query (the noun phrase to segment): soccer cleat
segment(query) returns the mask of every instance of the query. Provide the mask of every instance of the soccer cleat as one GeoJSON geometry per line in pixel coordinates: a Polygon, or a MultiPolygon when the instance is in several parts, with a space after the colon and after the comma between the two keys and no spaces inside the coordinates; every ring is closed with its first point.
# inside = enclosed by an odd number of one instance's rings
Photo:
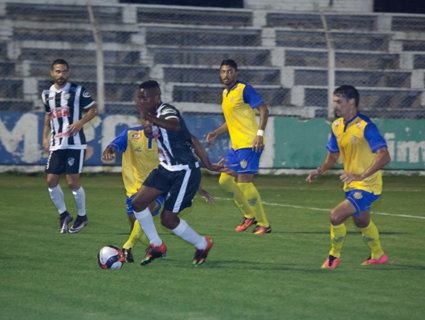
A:
{"type": "Polygon", "coordinates": [[[71,228],[70,228],[68,232],[71,233],[77,233],[81,231],[87,224],[88,223],[88,219],[87,216],[78,216],[75,221],[71,228]]]}
{"type": "Polygon", "coordinates": [[[194,265],[199,265],[204,263],[206,259],[209,252],[213,245],[213,241],[212,241],[211,237],[205,237],[205,238],[207,242],[208,243],[206,248],[204,249],[196,249],[196,250],[193,262],[194,265]]]}
{"type": "Polygon", "coordinates": [[[134,261],[131,248],[127,249],[123,248],[122,250],[125,260],[125,262],[130,263],[134,263],[134,261]]]}
{"type": "Polygon", "coordinates": [[[370,257],[364,262],[363,261],[362,265],[378,265],[386,263],[388,260],[388,258],[386,254],[382,254],[384,255],[379,259],[375,260],[370,257]]]}
{"type": "Polygon", "coordinates": [[[73,219],[73,217],[66,211],[60,215],[60,233],[62,234],[66,233],[68,229],[68,225],[73,219]]]}
{"type": "Polygon", "coordinates": [[[156,247],[152,244],[149,245],[151,246],[147,248],[145,257],[143,259],[141,263],[142,266],[146,265],[153,261],[154,259],[167,256],[166,255],[167,248],[163,241],[162,246],[156,246],[156,247]]]}
{"type": "Polygon", "coordinates": [[[321,268],[323,269],[328,268],[336,268],[337,266],[340,262],[340,258],[334,257],[336,256],[329,255],[327,259],[324,264],[323,264],[321,268]]]}
{"type": "Polygon", "coordinates": [[[271,231],[271,226],[267,227],[268,228],[258,225],[256,225],[258,226],[254,229],[252,233],[257,234],[262,234],[271,233],[272,229],[271,231]]]}
{"type": "Polygon", "coordinates": [[[240,232],[240,231],[244,231],[248,228],[254,224],[258,223],[257,222],[254,218],[248,219],[250,218],[246,218],[241,225],[236,228],[235,231],[240,232]]]}

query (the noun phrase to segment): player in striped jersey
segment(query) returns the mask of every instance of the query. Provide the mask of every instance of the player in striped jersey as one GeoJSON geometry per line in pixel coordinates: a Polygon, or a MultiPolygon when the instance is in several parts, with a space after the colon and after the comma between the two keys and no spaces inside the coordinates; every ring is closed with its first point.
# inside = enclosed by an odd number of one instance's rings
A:
{"type": "Polygon", "coordinates": [[[51,73],[54,84],[42,92],[42,100],[46,111],[44,123],[43,140],[43,148],[49,152],[46,169],[49,194],[60,215],[60,233],[67,233],[68,225],[73,219],[67,211],[62,190],[58,183],[61,174],[65,173],[68,185],[72,191],[78,208],[78,216],[73,225],[69,230],[69,233],[77,233],[88,224],[85,207],[85,193],[79,182],[87,146],[82,126],[97,115],[97,107],[87,91],[80,85],[68,82],[69,74],[69,66],[65,60],[59,59],[52,62],[51,73]],[[82,112],[87,112],[83,118],[82,112]],[[48,137],[51,132],[50,143],[48,137]]]}
{"type": "Polygon", "coordinates": [[[208,169],[214,171],[219,171],[224,168],[222,164],[211,164],[204,149],[198,140],[190,134],[182,117],[177,109],[168,104],[162,103],[160,89],[157,82],[150,80],[141,84],[138,96],[137,107],[143,112],[143,117],[154,124],[153,134],[158,146],[160,165],[151,172],[131,202],[136,217],[150,242],[150,246],[141,264],[146,265],[156,258],[164,256],[167,248],[160,238],[154,226],[152,216],[148,206],[152,201],[162,194],[168,194],[161,215],[161,224],[180,237],[194,245],[196,249],[193,264],[203,264],[213,244],[210,237],[202,237],[197,233],[183,220],[177,216],[184,209],[192,205],[193,198],[200,184],[201,174],[198,162],[194,156],[194,151],[208,169]]]}
{"type": "MultiPolygon", "coordinates": [[[[126,262],[134,262],[132,251],[133,246],[139,241],[149,248],[150,243],[136,219],[131,202],[138,190],[142,185],[149,173],[158,166],[159,162],[157,144],[153,136],[152,123],[142,118],[141,120],[143,126],[129,128],[125,130],[109,144],[103,153],[102,161],[114,160],[116,152],[122,152],[122,175],[127,197],[127,212],[131,226],[131,233],[129,239],[123,246],[123,250],[126,262]]],[[[158,215],[162,208],[164,200],[164,195],[161,195],[150,203],[148,207],[153,216],[158,215]]],[[[211,195],[199,186],[198,192],[206,198],[207,202],[213,204],[215,200],[211,195]]]]}

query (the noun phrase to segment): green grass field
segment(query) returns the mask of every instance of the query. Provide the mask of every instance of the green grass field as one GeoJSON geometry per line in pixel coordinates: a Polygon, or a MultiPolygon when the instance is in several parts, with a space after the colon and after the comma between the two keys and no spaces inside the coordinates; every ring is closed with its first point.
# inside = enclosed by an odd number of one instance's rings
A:
{"type": "MultiPolygon", "coordinates": [[[[218,199],[214,206],[209,206],[199,195],[195,198],[193,207],[180,214],[199,234],[213,236],[214,244],[205,265],[192,266],[194,247],[160,227],[159,219],[154,219],[160,235],[168,247],[167,256],[141,268],[139,263],[146,249],[139,243],[134,249],[135,264],[126,264],[119,270],[102,270],[97,263],[97,254],[101,247],[111,244],[121,247],[128,238],[129,226],[125,211],[125,195],[120,175],[83,174],[82,183],[85,190],[89,225],[77,234],[59,234],[59,217],[49,197],[44,176],[29,177],[21,174],[0,174],[0,188],[1,263],[0,268],[0,319],[286,319],[424,319],[425,309],[425,200],[425,177],[384,176],[384,194],[372,207],[372,217],[380,232],[383,249],[389,257],[388,264],[372,267],[359,265],[369,256],[369,252],[350,222],[340,264],[336,270],[320,270],[330,250],[329,227],[329,210],[343,199],[342,185],[336,176],[322,176],[311,184],[304,182],[305,176],[258,176],[255,181],[261,194],[265,210],[273,230],[272,234],[254,235],[250,232],[238,233],[233,230],[242,220],[236,207],[219,188],[217,176],[204,176],[202,186],[218,199]]],[[[75,217],[77,208],[64,178],[60,180],[68,210],[75,217]]]]}

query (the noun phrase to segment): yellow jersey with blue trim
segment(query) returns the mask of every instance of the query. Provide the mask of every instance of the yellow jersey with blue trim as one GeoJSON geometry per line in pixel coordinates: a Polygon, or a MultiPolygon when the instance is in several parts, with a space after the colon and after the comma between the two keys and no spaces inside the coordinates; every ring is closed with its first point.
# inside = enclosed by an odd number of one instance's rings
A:
{"type": "Polygon", "coordinates": [[[116,150],[116,152],[120,151],[123,153],[122,158],[122,175],[127,197],[134,195],[141,186],[151,171],[159,165],[158,148],[154,136],[150,137],[146,136],[142,126],[125,129],[117,138],[115,138],[108,146],[113,146],[116,150]]]}
{"type": "Polygon", "coordinates": [[[249,85],[243,82],[237,81],[229,90],[225,89],[223,92],[223,97],[222,108],[232,143],[232,148],[235,150],[243,148],[251,148],[259,127],[256,121],[254,109],[262,104],[263,101],[253,88],[249,85]]]}
{"type": "MultiPolygon", "coordinates": [[[[340,153],[342,159],[345,172],[350,172],[356,174],[360,174],[370,167],[376,156],[375,152],[381,148],[387,148],[386,142],[379,132],[375,124],[367,117],[359,113],[355,117],[346,123],[341,117],[332,123],[332,134],[326,148],[332,153],[340,153]]],[[[381,194],[382,190],[382,180],[381,171],[379,170],[372,175],[361,181],[353,181],[349,183],[345,182],[344,187],[345,192],[358,189],[377,195],[381,194]]]]}

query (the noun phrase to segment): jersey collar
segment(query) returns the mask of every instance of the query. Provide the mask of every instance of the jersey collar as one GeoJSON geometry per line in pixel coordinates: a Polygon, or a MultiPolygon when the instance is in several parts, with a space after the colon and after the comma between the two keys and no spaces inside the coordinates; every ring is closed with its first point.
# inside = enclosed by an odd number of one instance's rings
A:
{"type": "Polygon", "coordinates": [[[228,90],[226,96],[227,97],[231,90],[238,84],[239,84],[239,80],[237,80],[233,86],[229,89],[228,90]]]}
{"type": "Polygon", "coordinates": [[[55,85],[53,84],[50,91],[58,92],[65,91],[63,92],[68,92],[70,88],[71,84],[72,83],[68,82],[67,83],[64,87],[60,89],[56,89],[55,85]]]}
{"type": "Polygon", "coordinates": [[[360,113],[357,113],[354,117],[347,122],[345,123],[344,128],[344,132],[345,132],[348,125],[352,122],[358,117],[359,117],[360,113]]]}

